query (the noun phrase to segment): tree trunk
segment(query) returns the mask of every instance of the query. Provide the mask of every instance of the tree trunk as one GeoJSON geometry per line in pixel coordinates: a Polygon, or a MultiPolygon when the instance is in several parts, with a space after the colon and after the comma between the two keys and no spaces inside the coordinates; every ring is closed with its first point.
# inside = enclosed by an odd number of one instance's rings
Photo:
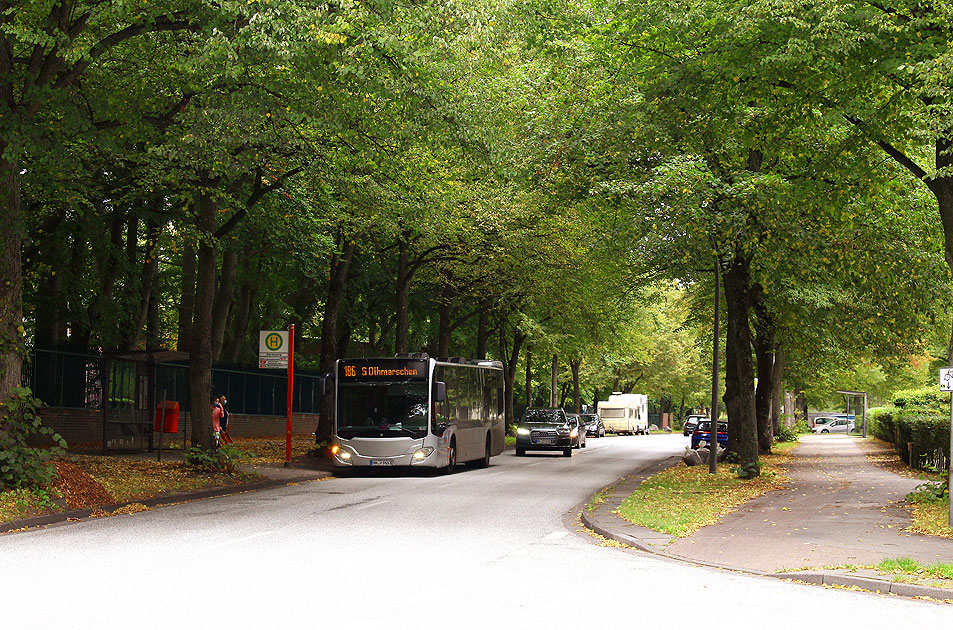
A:
{"type": "Polygon", "coordinates": [[[212,315],[211,344],[212,361],[218,361],[221,355],[229,313],[233,302],[235,282],[237,274],[239,258],[234,243],[224,252],[220,282],[215,297],[212,315]]]}
{"type": "Polygon", "coordinates": [[[489,326],[489,304],[487,300],[481,301],[481,310],[479,316],[476,343],[476,351],[475,358],[480,359],[487,359],[487,346],[490,333],[489,326]]]}
{"type": "Polygon", "coordinates": [[[211,371],[212,355],[211,351],[212,313],[215,287],[217,255],[213,235],[216,227],[217,205],[211,197],[203,194],[199,199],[198,227],[201,235],[197,259],[196,279],[190,348],[190,397],[192,421],[192,444],[208,451],[215,446],[211,418],[211,371]]]}
{"type": "Polygon", "coordinates": [[[559,364],[558,355],[554,353],[552,360],[551,377],[550,400],[550,406],[554,408],[558,406],[557,401],[558,373],[559,364]]]}
{"type": "Polygon", "coordinates": [[[729,428],[729,445],[738,455],[742,469],[741,476],[753,476],[757,474],[758,448],[754,387],[754,372],[751,356],[751,338],[749,316],[750,275],[749,261],[737,256],[723,273],[726,305],[726,367],[724,400],[728,414],[729,428]]]}
{"type": "MultiPolygon", "coordinates": [[[[342,254],[333,254],[330,263],[330,274],[322,324],[321,345],[319,363],[319,370],[323,373],[333,373],[335,362],[338,358],[338,324],[341,307],[346,292],[349,272],[355,249],[354,240],[345,238],[342,254]]],[[[327,395],[322,398],[320,418],[316,433],[316,443],[329,440],[333,431],[334,395],[327,395]]]]}
{"type": "Polygon", "coordinates": [[[775,388],[774,377],[774,369],[776,325],[773,314],[769,312],[763,303],[760,290],[757,290],[754,307],[755,313],[755,332],[754,345],[757,362],[756,416],[758,438],[758,448],[761,455],[771,454],[774,440],[774,434],[771,418],[771,405],[774,395],[775,388]]]}
{"type": "Polygon", "coordinates": [[[21,235],[22,223],[20,196],[20,167],[18,163],[4,158],[5,144],[0,143],[0,207],[3,211],[3,218],[0,222],[0,276],[3,280],[0,284],[0,405],[9,398],[12,388],[19,386],[21,382],[23,335],[19,328],[22,324],[22,268],[21,255],[22,239],[21,235]]]}
{"type": "Polygon", "coordinates": [[[784,353],[782,348],[776,344],[772,379],[773,385],[771,415],[771,422],[774,435],[778,434],[781,426],[782,390],[782,384],[784,372],[784,353]]]}
{"type": "Polygon", "coordinates": [[[257,264],[253,269],[246,258],[243,262],[242,285],[239,296],[235,318],[225,356],[226,362],[234,364],[239,362],[242,350],[244,346],[252,311],[255,305],[262,269],[261,257],[257,257],[257,264]]]}
{"type": "Polygon", "coordinates": [[[573,400],[575,413],[581,413],[581,403],[579,381],[579,371],[581,362],[577,358],[569,361],[569,363],[572,375],[573,400]]]}
{"type": "Polygon", "coordinates": [[[40,306],[35,309],[36,327],[36,348],[55,348],[60,344],[65,335],[65,327],[63,323],[63,314],[65,310],[63,285],[66,274],[63,259],[55,250],[63,247],[64,243],[54,238],[50,238],[44,246],[44,260],[51,266],[52,274],[43,284],[42,294],[43,300],[40,306]]]}
{"type": "Polygon", "coordinates": [[[509,427],[515,424],[514,392],[515,378],[520,349],[526,337],[518,331],[514,331],[514,338],[512,347],[508,348],[504,325],[501,324],[499,336],[500,344],[500,355],[503,359],[504,375],[504,408],[505,426],[509,427]]]}
{"type": "Polygon", "coordinates": [[[531,362],[532,358],[531,347],[527,346],[526,356],[525,379],[525,397],[526,407],[532,407],[532,373],[531,362]]]}
{"type": "MultiPolygon", "coordinates": [[[[153,311],[158,315],[156,286],[158,274],[158,262],[157,257],[158,249],[159,229],[154,223],[150,223],[147,228],[147,241],[141,273],[140,304],[139,310],[131,324],[132,329],[127,337],[128,341],[127,348],[132,350],[138,347],[144,326],[151,322],[153,311]]],[[[158,331],[155,326],[150,326],[147,332],[147,347],[153,349],[156,345],[158,331]]]]}
{"type": "Polygon", "coordinates": [[[447,284],[443,284],[440,291],[440,295],[438,303],[438,311],[439,315],[437,352],[436,353],[438,357],[450,357],[451,325],[451,306],[453,295],[453,288],[447,284]]]}
{"type": "Polygon", "coordinates": [[[182,258],[181,295],[178,310],[178,319],[177,350],[189,353],[192,334],[196,286],[196,254],[192,243],[187,243],[184,248],[182,258]]]}
{"type": "Polygon", "coordinates": [[[397,268],[395,280],[396,308],[395,353],[406,353],[408,346],[409,314],[409,288],[410,284],[409,245],[405,237],[401,236],[398,241],[398,255],[397,268]]]}

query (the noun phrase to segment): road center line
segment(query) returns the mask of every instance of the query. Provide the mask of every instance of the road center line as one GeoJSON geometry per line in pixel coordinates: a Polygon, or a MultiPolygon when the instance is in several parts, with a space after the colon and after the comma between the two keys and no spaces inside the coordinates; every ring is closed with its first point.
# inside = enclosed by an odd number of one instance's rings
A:
{"type": "Polygon", "coordinates": [[[385,499],[361,505],[354,508],[356,510],[361,510],[366,509],[387,503],[390,501],[385,499]]]}

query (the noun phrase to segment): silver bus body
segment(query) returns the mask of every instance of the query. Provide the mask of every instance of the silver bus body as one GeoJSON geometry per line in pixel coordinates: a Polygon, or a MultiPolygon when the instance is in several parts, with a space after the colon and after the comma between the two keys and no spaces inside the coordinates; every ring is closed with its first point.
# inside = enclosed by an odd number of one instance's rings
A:
{"type": "Polygon", "coordinates": [[[334,387],[334,432],[332,450],[336,467],[418,467],[447,468],[453,447],[456,463],[479,460],[500,454],[504,447],[503,379],[501,362],[400,356],[395,358],[343,359],[336,363],[334,387]]]}

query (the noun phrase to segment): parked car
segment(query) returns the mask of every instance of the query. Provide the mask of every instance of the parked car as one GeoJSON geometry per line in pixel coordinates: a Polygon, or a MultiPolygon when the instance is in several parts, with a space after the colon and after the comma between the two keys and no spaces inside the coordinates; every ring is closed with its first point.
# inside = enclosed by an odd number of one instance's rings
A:
{"type": "Polygon", "coordinates": [[[687,417],[683,428],[683,435],[687,436],[691,435],[697,426],[700,421],[707,420],[708,416],[694,414],[687,417]]]}
{"type": "Polygon", "coordinates": [[[569,458],[572,454],[572,449],[579,444],[579,428],[578,419],[571,422],[562,408],[527,408],[522,415],[517,425],[516,446],[516,456],[523,456],[529,450],[551,451],[555,450],[562,451],[563,455],[569,458]]]}
{"type": "Polygon", "coordinates": [[[599,437],[604,437],[606,433],[605,427],[600,417],[596,414],[582,414],[580,417],[586,428],[586,436],[599,437]]]}
{"type": "Polygon", "coordinates": [[[846,419],[841,419],[831,418],[829,423],[815,424],[815,427],[811,430],[815,433],[850,433],[854,428],[854,422],[846,419]]]}
{"type": "MultiPolygon", "coordinates": [[[[710,428],[711,422],[706,419],[698,423],[691,437],[691,448],[694,449],[698,448],[699,442],[704,441],[709,445],[711,444],[711,432],[710,428]]],[[[717,441],[719,445],[725,447],[728,439],[728,427],[727,422],[717,422],[717,441]]]]}
{"type": "Polygon", "coordinates": [[[826,425],[837,419],[833,417],[818,417],[813,420],[812,425],[812,432],[816,428],[826,425]]]}
{"type": "Polygon", "coordinates": [[[585,448],[587,433],[585,424],[581,419],[580,414],[572,413],[566,413],[571,428],[575,427],[575,440],[573,444],[573,448],[585,448]]]}

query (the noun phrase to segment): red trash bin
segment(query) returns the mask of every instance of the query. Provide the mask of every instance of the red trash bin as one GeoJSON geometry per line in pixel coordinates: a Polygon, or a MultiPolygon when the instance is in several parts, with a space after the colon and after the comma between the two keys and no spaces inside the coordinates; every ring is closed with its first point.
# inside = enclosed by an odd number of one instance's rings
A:
{"type": "Polygon", "coordinates": [[[158,403],[156,409],[154,431],[159,432],[161,427],[162,432],[167,433],[177,433],[178,428],[179,410],[179,402],[166,400],[158,403]]]}

